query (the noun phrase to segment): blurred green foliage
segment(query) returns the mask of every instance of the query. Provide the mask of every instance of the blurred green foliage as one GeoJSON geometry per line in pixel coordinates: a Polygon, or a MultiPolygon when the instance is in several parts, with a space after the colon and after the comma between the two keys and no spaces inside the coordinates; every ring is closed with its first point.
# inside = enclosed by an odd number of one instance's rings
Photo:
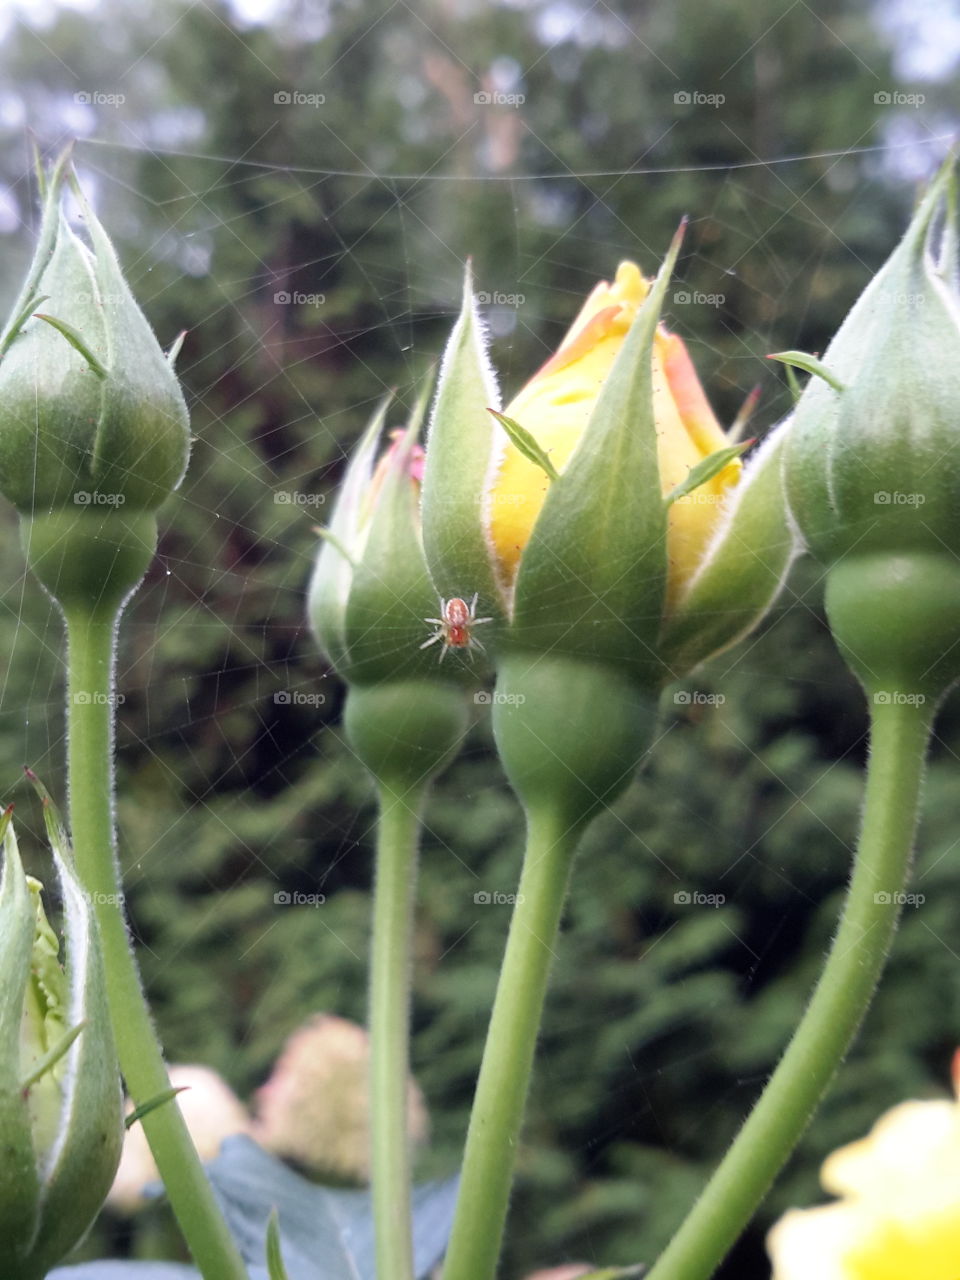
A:
{"type": "MultiPolygon", "coordinates": [[[[179,362],[197,435],[187,482],[165,510],[160,556],[127,615],[120,646],[119,824],[128,902],[146,981],[170,1058],[213,1065],[245,1096],[264,1078],[287,1033],[316,1009],[364,1019],[373,811],[371,790],[338,731],[342,692],[304,628],[304,593],[319,522],[372,403],[393,386],[403,407],[443,348],[468,254],[486,294],[496,362],[509,395],[550,350],[592,283],[628,255],[653,272],[682,213],[692,220],[669,310],[726,422],[758,381],[765,428],[789,407],[781,377],[762,357],[781,348],[820,349],[900,233],[912,199],[911,177],[935,164],[959,100],[949,81],[925,83],[923,110],[876,105],[877,91],[915,88],[898,77],[881,9],[860,0],[788,6],[775,0],[501,4],[288,0],[258,22],[225,4],[103,2],[87,11],[53,8],[7,23],[0,122],[0,203],[15,214],[0,242],[0,304],[10,301],[29,253],[35,203],[24,125],[48,151],[76,133],[78,166],[161,341],[190,330],[179,362]],[[327,895],[322,909],[278,907],[273,895],[297,889],[327,895]],[[523,94],[522,106],[474,101],[479,93],[523,94]],[[723,95],[719,106],[684,102],[681,95],[723,95]]],[[[602,1264],[650,1259],[669,1234],[754,1098],[796,1020],[834,927],[857,825],[866,726],[863,700],[823,630],[818,572],[803,563],[764,632],[686,684],[724,697],[712,706],[665,701],[662,741],[626,798],[592,828],[579,861],[541,1043],[504,1275],[574,1258],[602,1264]],[[721,906],[683,904],[681,893],[724,895],[721,906]]],[[[414,997],[414,1063],[434,1116],[423,1176],[456,1168],[507,923],[507,907],[475,905],[476,891],[515,889],[522,839],[518,809],[500,779],[482,707],[466,751],[439,784],[427,813],[414,997]]],[[[960,1021],[954,906],[960,886],[960,726],[953,701],[939,722],[914,887],[927,901],[908,913],[884,987],[824,1108],[724,1276],[766,1277],[761,1231],[787,1205],[815,1200],[818,1160],[900,1098],[943,1091],[960,1021]]],[[[58,618],[24,571],[12,513],[2,512],[0,780],[35,839],[27,845],[41,868],[40,818],[18,780],[25,760],[63,795],[62,643],[58,618]]],[[[124,1246],[116,1225],[104,1218],[87,1253],[124,1246]]]]}

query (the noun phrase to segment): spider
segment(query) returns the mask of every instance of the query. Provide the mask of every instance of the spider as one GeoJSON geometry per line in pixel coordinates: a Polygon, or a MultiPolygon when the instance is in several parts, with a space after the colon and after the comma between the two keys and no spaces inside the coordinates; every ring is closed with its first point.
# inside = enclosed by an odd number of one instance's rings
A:
{"type": "Polygon", "coordinates": [[[443,661],[447,651],[451,648],[469,650],[477,648],[483,651],[484,647],[472,633],[472,627],[493,621],[492,617],[476,618],[476,606],[479,593],[475,593],[469,604],[462,598],[454,597],[447,600],[440,598],[440,617],[424,619],[437,626],[438,630],[419,647],[424,649],[442,640],[442,648],[439,661],[443,661]]]}

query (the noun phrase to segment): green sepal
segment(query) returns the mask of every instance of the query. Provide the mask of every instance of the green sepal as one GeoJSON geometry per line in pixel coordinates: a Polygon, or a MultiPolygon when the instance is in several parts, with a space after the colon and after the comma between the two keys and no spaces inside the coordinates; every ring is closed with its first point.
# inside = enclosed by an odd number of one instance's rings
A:
{"type": "Polygon", "coordinates": [[[623,343],[584,432],[559,480],[551,485],[522,557],[515,589],[510,642],[530,648],[629,665],[643,679],[656,679],[656,642],[665,599],[667,510],[661,497],[653,393],[653,345],[665,293],[680,246],[679,232],[623,343]]]}
{"type": "Polygon", "coordinates": [[[0,885],[0,1133],[3,1143],[3,1158],[0,1162],[0,1239],[3,1243],[4,1270],[14,1280],[29,1273],[20,1265],[28,1255],[35,1240],[40,1214],[41,1178],[34,1150],[30,1108],[22,1090],[21,1031],[29,980],[36,926],[35,906],[21,861],[13,827],[9,824],[5,832],[3,873],[0,885]]]}
{"type": "Polygon", "coordinates": [[[317,641],[336,669],[343,673],[348,667],[348,651],[345,627],[347,602],[358,557],[362,552],[362,546],[357,546],[363,502],[369,490],[380,439],[390,401],[388,396],[377,407],[350,459],[323,543],[316,558],[308,593],[308,614],[317,641]]]}
{"type": "Polygon", "coordinates": [[[534,436],[513,419],[498,411],[492,409],[488,410],[501,425],[512,443],[522,455],[541,469],[551,481],[559,480],[560,476],[546,451],[539,445],[534,436]]]}
{"type": "Polygon", "coordinates": [[[120,1072],[110,1022],[99,934],[90,897],[78,879],[59,815],[48,798],[44,801],[44,815],[61,891],[63,910],[68,997],[66,1014],[69,1025],[83,1028],[67,1050],[61,1077],[62,1100],[58,1136],[49,1151],[38,1153],[43,1187],[38,1227],[30,1261],[41,1268],[51,1268],[79,1241],[102,1206],[119,1164],[123,1135],[120,1072]]]}
{"type": "Polygon", "coordinates": [[[462,308],[446,348],[440,370],[429,431],[422,499],[422,524],[425,555],[436,593],[446,598],[479,596],[478,613],[504,620],[508,602],[498,581],[483,522],[484,500],[491,481],[496,440],[500,430],[491,417],[488,407],[498,408],[500,403],[496,380],[488,359],[468,266],[465,277],[462,308]]]}
{"type": "Polygon", "coordinates": [[[348,594],[345,621],[348,678],[353,682],[393,681],[426,672],[435,673],[440,655],[420,648],[433,629],[424,619],[436,615],[439,604],[428,573],[420,535],[418,486],[409,475],[410,456],[418,441],[419,428],[426,399],[425,393],[416,407],[404,437],[391,456],[369,515],[363,546],[348,594]]]}
{"type": "Polygon", "coordinates": [[[821,379],[834,391],[841,392],[845,389],[844,385],[836,375],[821,361],[815,356],[800,351],[793,350],[767,355],[768,359],[780,362],[789,368],[801,370],[821,379]]]}
{"type": "Polygon", "coordinates": [[[124,1117],[124,1129],[128,1130],[150,1113],[174,1099],[179,1093],[187,1091],[187,1086],[169,1088],[149,1098],[124,1117]]]}
{"type": "Polygon", "coordinates": [[[664,501],[668,507],[680,499],[687,496],[716,476],[732,461],[740,456],[756,442],[752,439],[717,450],[704,458],[692,467],[683,481],[667,494],[664,501]]]}
{"type": "Polygon", "coordinates": [[[789,422],[771,434],[747,464],[735,490],[727,497],[712,538],[699,565],[664,620],[660,648],[663,664],[671,679],[677,679],[704,660],[730,646],[754,628],[776,599],[799,549],[795,531],[788,518],[782,478],[782,458],[789,422]]]}
{"type": "Polygon", "coordinates": [[[33,317],[48,324],[63,336],[68,343],[80,354],[87,363],[92,372],[100,379],[105,379],[108,375],[108,371],[94,353],[89,348],[83,338],[76,329],[65,321],[51,315],[40,312],[35,312],[33,317]]]}

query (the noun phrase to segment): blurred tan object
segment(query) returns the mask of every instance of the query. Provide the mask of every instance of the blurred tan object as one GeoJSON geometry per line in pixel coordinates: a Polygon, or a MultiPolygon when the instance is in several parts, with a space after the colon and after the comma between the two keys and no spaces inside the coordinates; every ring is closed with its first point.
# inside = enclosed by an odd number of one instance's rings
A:
{"type": "MultiPolygon", "coordinates": [[[[176,1065],[168,1068],[172,1087],[184,1089],[174,1101],[179,1106],[202,1161],[211,1160],[218,1154],[222,1141],[230,1135],[250,1132],[251,1124],[247,1110],[219,1074],[207,1067],[196,1065],[176,1065]]],[[[130,1214],[146,1202],[142,1192],[149,1183],[159,1181],[159,1174],[140,1123],[136,1123],[126,1132],[120,1165],[106,1203],[118,1213],[130,1214]]],[[[128,1099],[126,1110],[128,1115],[133,1108],[128,1099]]]]}
{"type": "Polygon", "coordinates": [[[528,1275],[524,1280],[576,1280],[580,1277],[586,1276],[595,1268],[588,1264],[566,1264],[557,1267],[538,1270],[528,1275]]]}
{"type": "MultiPolygon", "coordinates": [[[[363,1027],[337,1016],[319,1013],[290,1036],[269,1078],[256,1094],[252,1135],[265,1149],[294,1162],[311,1175],[344,1183],[361,1184],[370,1180],[369,1101],[369,1037],[363,1027]]],[[[411,1079],[408,1091],[408,1122],[412,1145],[426,1141],[429,1119],[421,1092],[411,1079]]]]}

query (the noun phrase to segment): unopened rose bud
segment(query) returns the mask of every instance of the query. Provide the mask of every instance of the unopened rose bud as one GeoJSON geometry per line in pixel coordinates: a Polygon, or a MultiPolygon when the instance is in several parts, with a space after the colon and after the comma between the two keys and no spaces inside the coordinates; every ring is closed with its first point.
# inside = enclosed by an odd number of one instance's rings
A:
{"type": "Polygon", "coordinates": [[[66,969],[61,965],[58,940],[46,920],[40,898],[40,885],[25,876],[8,812],[3,821],[4,866],[0,895],[0,1138],[0,1272],[6,1280],[38,1280],[82,1238],[102,1204],[117,1166],[122,1138],[120,1076],[110,1028],[98,934],[92,908],[73,871],[70,854],[60,832],[53,852],[62,890],[67,946],[66,969]]]}
{"type": "Polygon", "coordinates": [[[50,176],[36,252],[21,293],[0,338],[0,491],[16,506],[23,520],[22,534],[32,568],[62,604],[110,593],[124,595],[142,576],[156,546],[155,512],[183,477],[189,449],[188,415],[176,376],[125,281],[109,238],[77,186],[76,193],[85,224],[86,240],[72,230],[61,208],[63,182],[70,175],[63,159],[50,176]]]}

